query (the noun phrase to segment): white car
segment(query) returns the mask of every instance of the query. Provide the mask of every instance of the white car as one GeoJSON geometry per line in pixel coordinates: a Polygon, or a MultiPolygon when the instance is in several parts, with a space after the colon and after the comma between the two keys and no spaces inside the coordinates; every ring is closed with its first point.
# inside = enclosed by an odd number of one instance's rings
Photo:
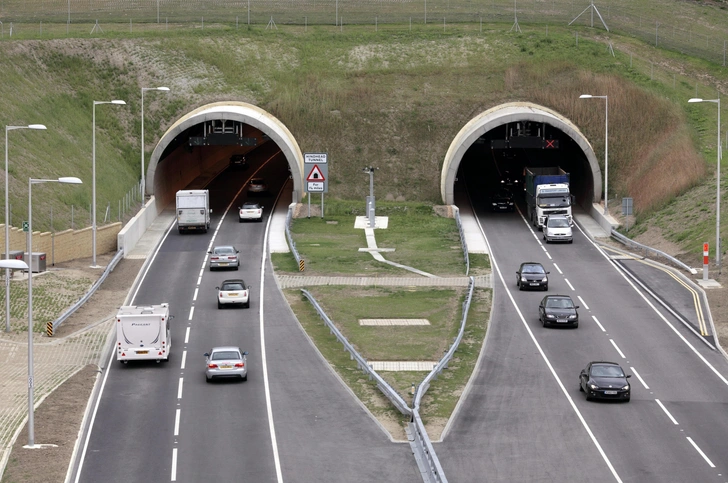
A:
{"type": "Polygon", "coordinates": [[[216,287],[218,293],[217,298],[218,309],[223,308],[224,305],[241,305],[245,308],[250,308],[250,287],[245,284],[244,280],[240,279],[231,279],[223,281],[221,286],[216,287]]]}
{"type": "Polygon", "coordinates": [[[262,221],[262,211],[264,207],[254,202],[245,202],[239,209],[239,222],[241,223],[246,220],[262,221]]]}
{"type": "Polygon", "coordinates": [[[568,219],[562,215],[552,215],[547,218],[546,224],[543,229],[543,239],[548,243],[554,241],[562,241],[572,243],[573,239],[572,229],[568,219]]]}

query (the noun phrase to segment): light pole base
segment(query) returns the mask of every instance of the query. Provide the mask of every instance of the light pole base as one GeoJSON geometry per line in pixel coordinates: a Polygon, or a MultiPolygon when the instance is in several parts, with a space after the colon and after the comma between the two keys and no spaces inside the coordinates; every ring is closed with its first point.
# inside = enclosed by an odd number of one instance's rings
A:
{"type": "Polygon", "coordinates": [[[58,446],[54,444],[35,444],[31,445],[24,445],[23,448],[26,449],[40,449],[57,448],[58,446]]]}

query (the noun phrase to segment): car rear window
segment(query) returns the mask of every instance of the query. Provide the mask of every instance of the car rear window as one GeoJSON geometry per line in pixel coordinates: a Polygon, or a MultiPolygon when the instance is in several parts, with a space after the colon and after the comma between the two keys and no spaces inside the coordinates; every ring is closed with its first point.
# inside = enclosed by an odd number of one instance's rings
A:
{"type": "Polygon", "coordinates": [[[259,205],[256,203],[247,203],[247,202],[243,204],[242,208],[245,209],[255,209],[259,208],[259,205]]]}
{"type": "Polygon", "coordinates": [[[244,285],[241,283],[236,282],[234,283],[227,283],[223,284],[221,290],[226,291],[244,290],[244,285]]]}
{"type": "Polygon", "coordinates": [[[232,247],[219,247],[214,250],[215,255],[216,254],[223,255],[231,254],[235,253],[232,247]]]}
{"type": "Polygon", "coordinates": [[[224,360],[237,359],[241,359],[240,353],[237,351],[219,351],[212,354],[212,360],[224,360]]]}

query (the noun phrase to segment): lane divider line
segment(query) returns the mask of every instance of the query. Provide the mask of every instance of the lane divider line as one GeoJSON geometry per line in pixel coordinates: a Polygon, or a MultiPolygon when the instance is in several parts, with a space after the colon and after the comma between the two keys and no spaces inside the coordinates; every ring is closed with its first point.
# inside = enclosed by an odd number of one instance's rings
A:
{"type": "Polygon", "coordinates": [[[183,386],[184,382],[184,378],[180,376],[179,380],[177,396],[177,399],[181,399],[182,397],[183,386]]]}
{"type": "Polygon", "coordinates": [[[715,468],[715,466],[712,462],[707,456],[692,439],[691,437],[686,437],[686,438],[695,449],[701,455],[711,468],[715,468]]]}
{"type": "Polygon", "coordinates": [[[588,305],[586,303],[581,296],[577,296],[577,297],[580,301],[586,310],[590,310],[588,305]]]}
{"type": "Polygon", "coordinates": [[[654,399],[657,403],[669,418],[673,423],[675,425],[680,425],[677,421],[666,408],[663,404],[659,399],[654,399]]]}
{"type": "Polygon", "coordinates": [[[197,299],[199,287],[195,288],[195,291],[193,297],[193,301],[196,301],[197,299]]]}
{"type": "Polygon", "coordinates": [[[553,263],[554,266],[559,273],[559,274],[563,275],[563,272],[562,271],[556,263],[553,263]]]}
{"type": "Polygon", "coordinates": [[[566,279],[564,279],[567,284],[571,289],[573,291],[575,291],[575,289],[569,281],[569,280],[565,278],[566,279]]]}
{"type": "Polygon", "coordinates": [[[602,331],[602,332],[606,332],[605,328],[602,325],[598,320],[596,317],[597,316],[592,316],[593,319],[602,331]]]}
{"type": "Polygon", "coordinates": [[[180,369],[185,370],[187,352],[185,349],[183,352],[180,369]]]}
{"type": "Polygon", "coordinates": [[[198,277],[196,285],[198,286],[201,285],[201,278],[203,277],[199,276],[201,277],[198,277]]]}
{"type": "Polygon", "coordinates": [[[194,312],[195,307],[193,305],[190,309],[190,311],[189,315],[188,320],[192,320],[194,312]]]}
{"type": "Polygon", "coordinates": [[[183,343],[188,344],[189,340],[190,332],[190,328],[189,325],[186,329],[185,342],[183,343]]]}
{"type": "Polygon", "coordinates": [[[623,359],[627,359],[626,358],[623,352],[622,352],[614,341],[613,339],[608,339],[619,354],[623,359]]]}
{"type": "Polygon", "coordinates": [[[179,431],[180,419],[181,409],[177,408],[176,411],[174,429],[174,436],[178,436],[179,435],[179,431]]]}
{"type": "Polygon", "coordinates": [[[643,379],[639,374],[634,367],[630,367],[631,370],[638,380],[641,382],[645,389],[649,390],[649,387],[643,379]]]}
{"type": "Polygon", "coordinates": [[[171,479],[171,481],[176,481],[177,465],[177,454],[178,450],[177,448],[173,448],[172,457],[171,479]]]}

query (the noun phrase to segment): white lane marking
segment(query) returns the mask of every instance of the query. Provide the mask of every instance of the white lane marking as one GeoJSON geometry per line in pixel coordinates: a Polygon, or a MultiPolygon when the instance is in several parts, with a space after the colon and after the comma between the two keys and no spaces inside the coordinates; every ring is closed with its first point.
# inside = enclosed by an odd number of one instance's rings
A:
{"type": "Polygon", "coordinates": [[[550,254],[547,252],[549,251],[545,251],[546,256],[550,259],[548,260],[552,260],[552,258],[550,254]]]}
{"type": "Polygon", "coordinates": [[[185,378],[181,377],[179,379],[178,389],[177,398],[180,399],[182,398],[183,385],[184,379],[185,378]]]}
{"type": "Polygon", "coordinates": [[[657,403],[662,409],[670,419],[673,423],[675,425],[679,425],[679,424],[676,420],[666,408],[659,399],[654,399],[657,403]]]}
{"type": "Polygon", "coordinates": [[[179,434],[180,417],[181,409],[177,408],[179,409],[176,409],[175,423],[174,428],[174,436],[178,436],[179,434]]]}
{"type": "Polygon", "coordinates": [[[602,332],[606,332],[605,328],[602,325],[598,320],[596,317],[597,316],[592,316],[593,320],[595,321],[602,331],[602,332]]]}
{"type": "Polygon", "coordinates": [[[193,301],[196,301],[197,300],[198,292],[199,288],[196,288],[193,296],[193,301]]]}
{"type": "MultiPolygon", "coordinates": [[[[185,349],[183,352],[181,364],[180,369],[185,369],[187,352],[185,349]]],[[[189,330],[189,327],[188,328],[189,330]]]]}
{"type": "MultiPolygon", "coordinates": [[[[611,473],[617,482],[622,483],[622,481],[608,457],[588,424],[565,387],[542,348],[536,339],[534,334],[526,321],[504,279],[491,247],[480,222],[476,215],[476,220],[491,255],[491,261],[492,267],[496,270],[507,295],[521,320],[524,327],[552,375],[553,376],[565,397],[580,421],[582,425],[603,459],[611,473]]],[[[522,220],[526,221],[522,214],[522,220]]]]}
{"type": "Polygon", "coordinates": [[[204,267],[200,269],[199,275],[200,279],[203,275],[204,271],[204,267]]]}
{"type": "MultiPolygon", "coordinates": [[[[94,425],[100,403],[110,371],[112,360],[116,353],[115,349],[110,351],[111,352],[105,368],[105,373],[103,379],[94,407],[86,435],[81,454],[76,475],[74,482],[78,483],[80,479],[91,435],[94,425]]],[[[174,221],[168,229],[163,238],[155,250],[147,267],[142,275],[138,285],[131,298],[128,304],[132,305],[141,286],[157,255],[169,234],[176,224],[174,221]]],[[[75,457],[75,449],[74,454],[75,457]]]]}
{"type": "Polygon", "coordinates": [[[190,327],[187,327],[186,330],[185,340],[185,344],[188,344],[189,340],[190,332],[190,327]]]}
{"type": "Polygon", "coordinates": [[[577,296],[578,300],[579,299],[586,310],[590,310],[588,305],[586,303],[581,296],[577,296]]]}
{"type": "Polygon", "coordinates": [[[609,339],[611,343],[622,358],[624,359],[626,358],[622,351],[618,348],[617,344],[615,343],[613,339],[609,339]]]}
{"type": "Polygon", "coordinates": [[[204,270],[206,267],[207,259],[207,255],[205,255],[204,259],[203,257],[203,262],[201,268],[201,270],[204,270]]]}
{"type": "Polygon", "coordinates": [[[680,333],[674,325],[667,320],[667,319],[654,305],[617,266],[615,262],[604,252],[604,250],[591,240],[583,231],[576,223],[576,225],[579,229],[598,251],[632,287],[640,296],[653,310],[660,318],[693,352],[723,383],[728,386],[728,379],[721,374],[687,339],[680,333]]]}
{"type": "Polygon", "coordinates": [[[189,315],[188,320],[192,320],[194,312],[194,308],[195,308],[194,306],[190,308],[190,312],[189,315]]]}
{"type": "Polygon", "coordinates": [[[569,280],[565,278],[566,279],[564,279],[567,284],[571,289],[573,291],[575,291],[574,287],[572,285],[569,281],[569,280]]]}
{"type": "Polygon", "coordinates": [[[641,382],[644,387],[644,388],[649,390],[649,387],[643,379],[639,374],[634,367],[630,367],[630,368],[639,381],[641,382]]]}
{"type": "Polygon", "coordinates": [[[561,269],[560,269],[556,263],[553,264],[556,269],[559,273],[563,275],[563,273],[561,269]]]}
{"type": "MultiPolygon", "coordinates": [[[[265,264],[268,251],[268,243],[270,230],[270,226],[273,216],[270,216],[267,222],[263,245],[262,258],[260,272],[260,287],[259,302],[260,324],[261,354],[266,403],[268,417],[268,421],[277,479],[277,483],[283,483],[282,472],[279,453],[277,446],[277,442],[273,417],[270,390],[270,386],[267,367],[267,356],[265,342],[264,303],[264,298],[265,264]]],[[[275,207],[278,200],[272,205],[275,207]]]]}
{"type": "Polygon", "coordinates": [[[202,279],[201,275],[199,278],[198,276],[197,283],[198,286],[201,285],[201,277],[202,279]]]}
{"type": "Polygon", "coordinates": [[[176,481],[177,465],[177,448],[173,448],[172,461],[171,477],[171,481],[176,481]]]}
{"type": "Polygon", "coordinates": [[[687,439],[696,450],[704,459],[707,462],[711,468],[715,468],[715,466],[712,462],[707,456],[698,446],[692,439],[691,437],[686,437],[687,439]]]}

